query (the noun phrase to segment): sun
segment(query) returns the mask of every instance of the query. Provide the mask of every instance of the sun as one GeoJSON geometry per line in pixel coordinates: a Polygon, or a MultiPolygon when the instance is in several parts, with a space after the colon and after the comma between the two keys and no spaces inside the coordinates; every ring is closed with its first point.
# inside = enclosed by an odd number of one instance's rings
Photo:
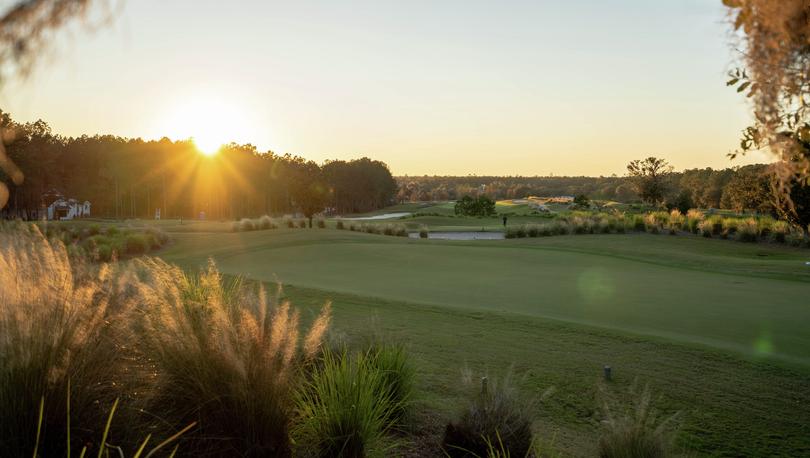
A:
{"type": "Polygon", "coordinates": [[[249,126],[245,110],[240,108],[231,100],[227,97],[221,96],[205,95],[189,97],[178,101],[161,123],[161,135],[165,135],[176,140],[191,139],[201,154],[210,157],[216,155],[223,145],[232,142],[246,141],[249,126]]]}

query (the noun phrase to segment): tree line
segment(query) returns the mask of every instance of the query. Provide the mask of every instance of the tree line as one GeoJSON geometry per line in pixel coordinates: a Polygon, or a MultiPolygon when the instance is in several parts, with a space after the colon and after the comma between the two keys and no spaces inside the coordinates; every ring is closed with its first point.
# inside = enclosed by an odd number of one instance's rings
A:
{"type": "Polygon", "coordinates": [[[793,207],[786,207],[779,198],[777,173],[773,164],[757,164],[720,169],[704,168],[688,169],[676,173],[665,159],[650,157],[628,163],[627,176],[593,177],[529,177],[467,176],[463,177],[443,176],[398,177],[399,187],[397,197],[401,202],[412,201],[457,200],[466,197],[487,196],[494,199],[518,199],[527,197],[580,196],[593,199],[645,204],[655,207],[678,208],[685,212],[688,208],[721,209],[772,215],[792,222],[805,229],[810,222],[810,187],[795,181],[789,191],[793,207]]]}
{"type": "Polygon", "coordinates": [[[159,207],[162,217],[198,217],[202,211],[208,219],[234,219],[265,214],[285,214],[299,212],[309,217],[320,212],[349,213],[370,211],[390,204],[396,195],[397,185],[385,163],[365,158],[350,161],[334,160],[320,164],[289,154],[280,155],[271,151],[261,152],[253,145],[232,143],[225,146],[212,158],[200,154],[191,140],[173,141],[166,138],[150,141],[106,135],[67,137],[53,133],[47,122],[16,123],[8,113],[0,112],[0,124],[3,128],[6,158],[0,157],[0,181],[5,187],[5,207],[0,201],[0,216],[7,218],[36,219],[43,217],[43,211],[53,193],[91,202],[93,216],[124,218],[152,218],[159,207]]]}

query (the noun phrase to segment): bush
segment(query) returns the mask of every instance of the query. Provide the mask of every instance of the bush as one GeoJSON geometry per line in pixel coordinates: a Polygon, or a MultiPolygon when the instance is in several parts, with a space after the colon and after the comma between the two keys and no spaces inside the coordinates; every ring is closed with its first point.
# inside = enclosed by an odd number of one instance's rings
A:
{"type": "Polygon", "coordinates": [[[150,227],[146,229],[145,233],[151,236],[154,240],[156,242],[153,248],[157,248],[161,247],[166,244],[169,240],[169,236],[163,231],[154,227],[150,227]]]}
{"type": "Polygon", "coordinates": [[[714,226],[712,222],[708,220],[704,220],[699,222],[697,227],[702,236],[711,239],[714,226]]]}
{"type": "Polygon", "coordinates": [[[790,232],[790,225],[784,221],[776,221],[771,228],[771,236],[772,240],[778,243],[786,243],[786,237],[790,232]]]}
{"type": "Polygon", "coordinates": [[[88,236],[91,236],[100,234],[101,232],[100,226],[97,224],[93,224],[88,227],[88,236]]]}
{"type": "Polygon", "coordinates": [[[110,226],[106,228],[105,233],[109,236],[114,236],[120,233],[119,229],[115,226],[110,226]]]}
{"type": "Polygon", "coordinates": [[[420,226],[419,231],[419,237],[425,239],[429,238],[429,232],[428,227],[423,225],[424,226],[420,226]]]}
{"type": "Polygon", "coordinates": [[[295,223],[291,218],[287,217],[286,216],[283,220],[284,225],[288,228],[295,228],[295,223]]]}
{"type": "Polygon", "coordinates": [[[711,235],[721,235],[723,231],[723,218],[718,215],[713,215],[704,220],[709,224],[711,235]]]}
{"type": "Polygon", "coordinates": [[[669,428],[678,417],[677,413],[665,419],[660,419],[652,406],[649,388],[645,388],[639,395],[635,389],[631,387],[632,405],[628,407],[619,406],[614,400],[613,407],[606,401],[603,408],[605,418],[603,422],[604,428],[598,443],[598,452],[600,457],[607,458],[652,457],[665,457],[670,455],[670,449],[672,445],[673,435],[669,428]]]}
{"type": "Polygon", "coordinates": [[[481,388],[477,389],[469,404],[462,413],[458,421],[449,423],[446,427],[442,445],[444,452],[450,457],[487,456],[493,444],[497,444],[511,456],[527,456],[532,446],[531,417],[535,404],[519,397],[511,382],[511,373],[508,373],[500,384],[483,377],[481,388]]]}
{"type": "Polygon", "coordinates": [[[758,237],[759,228],[756,219],[750,218],[740,222],[737,227],[736,237],[738,241],[745,242],[756,242],[758,237]]]}
{"type": "Polygon", "coordinates": [[[391,411],[391,420],[400,425],[405,423],[410,412],[415,384],[415,370],[411,362],[405,347],[400,344],[391,344],[377,343],[368,352],[369,365],[381,374],[383,388],[380,393],[388,393],[391,411]]]}
{"type": "Polygon", "coordinates": [[[273,223],[271,217],[267,215],[264,215],[259,218],[258,223],[255,224],[259,229],[266,230],[270,229],[275,228],[273,223]]]}
{"type": "Polygon", "coordinates": [[[646,225],[644,216],[636,214],[637,215],[633,215],[632,222],[632,228],[635,232],[636,231],[642,232],[646,230],[646,225]]]}
{"type": "Polygon", "coordinates": [[[254,221],[248,218],[244,218],[239,221],[239,231],[252,231],[256,229],[256,225],[255,225],[254,221]]]}
{"type": "Polygon", "coordinates": [[[145,235],[132,233],[126,236],[125,243],[125,249],[127,254],[132,255],[138,255],[146,253],[149,250],[150,244],[145,235]]]}
{"type": "Polygon", "coordinates": [[[341,354],[326,351],[318,368],[310,380],[297,392],[295,401],[300,421],[293,432],[297,442],[305,447],[314,449],[309,452],[321,456],[362,457],[382,453],[387,447],[385,433],[393,427],[394,412],[391,394],[382,373],[374,367],[368,354],[349,355],[345,351],[341,354]]]}
{"type": "Polygon", "coordinates": [[[326,223],[324,219],[319,218],[318,220],[317,218],[316,226],[321,229],[326,228],[326,223]]]}
{"type": "Polygon", "coordinates": [[[302,220],[298,220],[298,225],[297,223],[298,228],[307,228],[307,220],[305,219],[300,219],[302,220]]]}
{"type": "Polygon", "coordinates": [[[98,244],[96,247],[95,256],[98,261],[103,262],[108,262],[112,261],[114,256],[114,252],[112,248],[109,244],[98,244]]]}
{"type": "Polygon", "coordinates": [[[344,222],[341,220],[337,220],[336,225],[336,229],[340,230],[344,230],[345,228],[344,222]]]}
{"type": "Polygon", "coordinates": [[[540,232],[540,228],[539,225],[535,224],[527,224],[525,228],[525,231],[528,237],[532,237],[533,238],[538,237],[540,232]]]}
{"type": "Polygon", "coordinates": [[[160,413],[163,420],[179,426],[200,418],[200,428],[189,435],[194,442],[183,447],[187,454],[271,456],[289,455],[289,428],[293,418],[292,392],[300,382],[298,366],[314,359],[320,350],[321,339],[329,323],[329,306],[325,307],[306,335],[299,340],[299,314],[287,303],[267,302],[264,290],[249,287],[238,278],[224,283],[212,262],[199,276],[189,276],[178,268],[153,258],[136,259],[136,271],[129,282],[136,287],[142,310],[138,327],[140,343],[150,356],[150,364],[155,372],[148,391],[147,408],[160,413]]]}
{"type": "Polygon", "coordinates": [[[737,218],[722,218],[722,236],[725,238],[732,236],[736,233],[738,227],[740,222],[737,218]]]}

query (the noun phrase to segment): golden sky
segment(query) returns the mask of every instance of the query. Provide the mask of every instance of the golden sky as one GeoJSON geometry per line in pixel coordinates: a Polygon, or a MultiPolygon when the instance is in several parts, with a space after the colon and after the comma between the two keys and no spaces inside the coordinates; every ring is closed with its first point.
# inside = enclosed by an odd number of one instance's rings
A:
{"type": "Polygon", "coordinates": [[[68,135],[105,133],[148,138],[195,138],[205,146],[230,141],[255,144],[262,150],[296,154],[315,160],[367,156],[388,162],[394,174],[606,175],[623,174],[628,161],[652,155],[666,158],[677,168],[724,167],[769,159],[762,154],[731,162],[725,156],[735,148],[749,117],[745,99],[723,84],[732,59],[725,14],[720,0],[524,1],[395,1],[299,2],[252,1],[130,0],[109,26],[95,33],[77,29],[61,36],[57,48],[27,80],[6,84],[0,93],[0,105],[21,122],[44,118],[56,132],[68,135]]]}

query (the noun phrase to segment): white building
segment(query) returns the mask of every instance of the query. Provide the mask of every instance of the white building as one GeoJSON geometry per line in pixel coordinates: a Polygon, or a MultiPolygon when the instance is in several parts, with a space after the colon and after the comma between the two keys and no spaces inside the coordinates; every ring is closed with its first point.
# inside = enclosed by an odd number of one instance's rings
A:
{"type": "Polygon", "coordinates": [[[66,199],[60,196],[47,207],[47,220],[71,220],[76,218],[89,217],[90,213],[91,205],[89,201],[80,202],[75,199],[66,199]]]}

